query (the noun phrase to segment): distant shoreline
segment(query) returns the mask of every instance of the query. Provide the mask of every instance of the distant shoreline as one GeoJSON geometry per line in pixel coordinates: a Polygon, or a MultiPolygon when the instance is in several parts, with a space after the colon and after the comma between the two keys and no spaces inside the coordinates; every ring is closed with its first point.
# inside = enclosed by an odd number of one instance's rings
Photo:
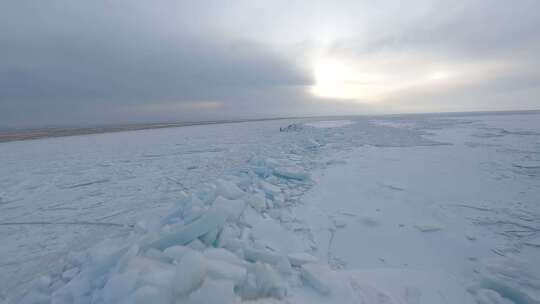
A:
{"type": "Polygon", "coordinates": [[[0,129],[0,143],[6,142],[30,140],[48,138],[108,133],[130,131],[154,129],[205,125],[235,123],[295,119],[311,119],[315,118],[324,119],[331,119],[353,117],[359,117],[418,116],[425,116],[429,115],[442,116],[467,116],[496,115],[501,114],[506,115],[539,114],[540,110],[509,110],[507,111],[488,111],[466,112],[445,112],[423,113],[382,114],[349,115],[314,116],[292,117],[284,117],[251,119],[227,120],[211,121],[189,122],[163,123],[146,123],[96,126],[80,127],[49,127],[21,129],[0,129]]]}
{"type": "Polygon", "coordinates": [[[202,121],[196,122],[161,123],[150,123],[128,124],[113,126],[78,127],[56,127],[40,128],[24,129],[0,130],[0,143],[7,142],[29,140],[46,138],[96,134],[132,131],[157,129],[195,126],[233,123],[237,123],[255,121],[276,120],[287,119],[294,119],[298,117],[281,117],[279,118],[249,119],[237,120],[202,121]]]}
{"type": "Polygon", "coordinates": [[[237,120],[204,121],[196,122],[161,123],[149,123],[129,124],[105,126],[81,127],[52,127],[36,128],[22,129],[0,130],[0,143],[6,142],[30,140],[48,138],[96,134],[143,130],[180,127],[217,124],[238,123],[256,121],[265,121],[291,119],[298,119],[298,117],[282,117],[278,118],[251,119],[237,120]]]}

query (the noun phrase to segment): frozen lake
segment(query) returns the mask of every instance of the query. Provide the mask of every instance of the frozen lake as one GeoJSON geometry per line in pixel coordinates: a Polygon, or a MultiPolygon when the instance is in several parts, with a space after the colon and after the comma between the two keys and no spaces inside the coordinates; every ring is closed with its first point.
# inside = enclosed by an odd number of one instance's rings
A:
{"type": "MultiPolygon", "coordinates": [[[[239,215],[219,228],[219,236],[230,230],[231,242],[207,244],[190,250],[200,251],[212,262],[210,247],[222,247],[238,256],[250,277],[267,273],[250,264],[269,253],[287,257],[292,266],[288,272],[266,260],[263,264],[279,273],[279,286],[263,281],[281,291],[263,291],[257,283],[253,296],[246,291],[249,283],[209,271],[207,283],[181,299],[194,302],[204,288],[211,288],[215,276],[235,286],[231,301],[273,298],[278,301],[302,303],[538,303],[540,286],[540,114],[527,114],[361,117],[338,120],[298,119],[181,127],[0,143],[0,300],[17,303],[24,294],[27,301],[86,303],[82,299],[96,303],[122,299],[130,303],[139,297],[147,284],[165,290],[177,288],[138,278],[132,290],[107,298],[107,282],[113,281],[116,262],[99,275],[89,275],[87,270],[100,265],[95,258],[73,258],[97,250],[99,241],[123,239],[127,245],[139,244],[142,249],[148,236],[165,235],[178,224],[187,225],[201,216],[195,211],[174,213],[185,192],[192,197],[189,209],[211,210],[220,197],[241,203],[225,203],[228,211],[239,215]],[[317,269],[302,269],[294,258],[301,253],[316,258],[317,269]],[[85,276],[92,286],[74,291],[72,282],[85,276]],[[236,204],[248,207],[230,210],[236,204]],[[320,294],[326,288],[333,292],[320,294]]],[[[153,260],[166,249],[157,247],[158,253],[141,250],[135,255],[153,260]]],[[[179,262],[158,258],[160,270],[179,262]]],[[[160,299],[167,304],[178,294],[160,299]]],[[[219,282],[217,289],[232,291],[219,282]]],[[[140,270],[141,261],[130,266],[140,270]]]]}

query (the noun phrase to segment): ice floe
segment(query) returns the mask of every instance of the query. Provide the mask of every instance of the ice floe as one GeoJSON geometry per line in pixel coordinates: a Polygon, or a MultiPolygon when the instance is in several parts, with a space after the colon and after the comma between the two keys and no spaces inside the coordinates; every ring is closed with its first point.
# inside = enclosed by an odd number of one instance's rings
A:
{"type": "MultiPolygon", "coordinates": [[[[343,172],[355,164],[353,160],[342,161],[340,156],[358,146],[385,147],[399,147],[398,153],[413,153],[402,148],[406,146],[435,146],[441,143],[423,136],[413,128],[424,123],[423,129],[452,125],[448,122],[421,121],[411,127],[396,130],[393,126],[376,126],[363,122],[343,120],[290,125],[281,129],[280,138],[293,138],[280,146],[253,148],[235,163],[235,170],[221,165],[227,159],[219,159],[211,164],[219,172],[227,172],[212,179],[197,180],[197,189],[186,187],[174,179],[164,183],[161,175],[158,187],[176,197],[173,209],[163,216],[148,215],[124,225],[125,233],[94,245],[82,252],[70,254],[60,270],[34,280],[32,289],[16,303],[92,303],[362,303],[473,303],[538,303],[538,275],[534,264],[516,264],[513,255],[520,250],[537,253],[536,220],[531,214],[521,215],[514,221],[478,217],[470,231],[458,230],[446,221],[437,222],[410,211],[416,203],[404,196],[413,193],[414,183],[406,179],[394,182],[394,174],[404,162],[384,155],[378,147],[374,153],[383,160],[375,164],[386,181],[372,189],[363,187],[370,178],[347,178],[351,185],[337,189],[335,178],[320,186],[318,194],[330,211],[300,200],[306,191],[321,179],[315,170],[338,165],[343,172]],[[491,248],[508,260],[488,263],[471,255],[466,264],[476,276],[464,282],[457,280],[451,271],[439,274],[428,267],[421,271],[412,269],[420,265],[408,262],[426,261],[426,265],[436,265],[444,257],[465,255],[461,252],[451,253],[444,241],[463,242],[463,247],[481,256],[484,239],[492,241],[481,225],[504,229],[509,244],[497,244],[491,248]],[[376,200],[379,194],[395,204],[380,206],[376,200]],[[344,257],[344,251],[334,250],[338,247],[358,250],[344,257]],[[347,197],[352,198],[351,205],[336,207],[347,197]],[[520,233],[518,242],[508,237],[508,233],[520,233]],[[314,225],[302,213],[310,210],[314,225]],[[439,246],[424,246],[426,239],[439,246]],[[348,265],[352,262],[364,263],[361,267],[348,265]],[[407,185],[403,189],[389,185],[407,185]],[[374,246],[385,252],[376,252],[374,246]]],[[[427,201],[436,200],[455,192],[442,186],[427,197],[416,196],[427,201]]],[[[78,182],[67,183],[77,189],[94,186],[95,182],[78,182]]],[[[114,180],[90,178],[102,186],[114,180]]],[[[218,153],[226,150],[217,148],[211,150],[218,153]]],[[[159,207],[161,201],[156,199],[152,202],[159,207]]],[[[209,152],[199,148],[188,151],[209,152]]],[[[507,210],[502,208],[498,214],[504,215],[507,210]]],[[[488,209],[473,212],[493,212],[488,209]]],[[[115,215],[109,211],[104,217],[115,215]]],[[[433,212],[444,212],[436,207],[433,212]]]]}

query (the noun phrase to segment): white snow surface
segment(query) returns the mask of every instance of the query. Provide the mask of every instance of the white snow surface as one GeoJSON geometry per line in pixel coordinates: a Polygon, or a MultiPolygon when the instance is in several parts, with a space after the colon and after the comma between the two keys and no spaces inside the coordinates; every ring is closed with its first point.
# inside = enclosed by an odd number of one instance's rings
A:
{"type": "Polygon", "coordinates": [[[299,119],[200,126],[44,139],[0,144],[0,303],[251,303],[442,303],[521,304],[540,303],[540,114],[529,114],[449,115],[421,115],[382,117],[363,117],[329,120],[299,119]]]}
{"type": "Polygon", "coordinates": [[[341,127],[353,124],[354,122],[350,120],[326,120],[324,121],[319,121],[309,122],[305,123],[305,125],[318,128],[330,128],[341,127]]]}

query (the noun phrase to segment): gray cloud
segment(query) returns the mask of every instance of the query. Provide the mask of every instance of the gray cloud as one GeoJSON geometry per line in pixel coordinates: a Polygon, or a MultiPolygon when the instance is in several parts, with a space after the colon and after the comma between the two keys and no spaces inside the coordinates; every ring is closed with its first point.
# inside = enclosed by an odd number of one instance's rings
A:
{"type": "Polygon", "coordinates": [[[275,1],[268,3],[249,1],[126,1],[80,1],[58,0],[46,1],[8,0],[0,3],[0,126],[22,126],[56,124],[82,124],[176,120],[245,118],[251,117],[350,113],[443,110],[458,104],[472,104],[479,109],[518,108],[540,108],[538,91],[540,71],[537,55],[540,50],[540,1],[528,0],[512,3],[503,0],[485,1],[476,0],[446,1],[347,1],[275,1]],[[472,66],[480,72],[459,74],[463,81],[456,85],[426,87],[421,85],[394,92],[382,103],[356,103],[313,96],[307,89],[317,80],[312,76],[313,53],[333,58],[347,58],[357,63],[354,68],[362,72],[364,62],[389,75],[405,72],[403,77],[422,73],[434,65],[449,67],[472,66]],[[449,101],[451,96],[469,101],[461,103],[449,101]]]}
{"type": "MultiPolygon", "coordinates": [[[[201,20],[202,27],[196,32],[184,31],[182,27],[172,31],[158,19],[144,21],[148,16],[135,9],[129,10],[130,5],[111,7],[107,1],[86,2],[58,1],[32,3],[15,1],[2,10],[0,76],[0,99],[2,110],[0,117],[3,121],[35,116],[44,121],[49,114],[55,119],[58,113],[64,112],[85,117],[79,112],[96,114],[100,111],[108,112],[105,116],[113,116],[129,106],[144,104],[185,103],[229,100],[242,97],[249,90],[264,88],[270,92],[279,86],[303,86],[311,83],[310,75],[293,63],[288,61],[261,42],[231,39],[205,31],[204,24],[212,20],[201,20]]],[[[190,12],[183,12],[178,18],[186,17],[190,12]]]]}
{"type": "Polygon", "coordinates": [[[413,1],[404,6],[398,1],[381,1],[387,5],[380,8],[385,11],[368,28],[362,35],[352,35],[343,38],[334,44],[336,51],[343,47],[345,51],[351,51],[359,54],[390,51],[406,51],[411,50],[443,53],[448,56],[459,56],[482,57],[516,51],[522,52],[524,47],[538,47],[540,43],[539,33],[540,23],[540,2],[533,0],[525,0],[515,3],[509,3],[503,0],[486,1],[480,0],[460,0],[456,1],[413,1]]]}

